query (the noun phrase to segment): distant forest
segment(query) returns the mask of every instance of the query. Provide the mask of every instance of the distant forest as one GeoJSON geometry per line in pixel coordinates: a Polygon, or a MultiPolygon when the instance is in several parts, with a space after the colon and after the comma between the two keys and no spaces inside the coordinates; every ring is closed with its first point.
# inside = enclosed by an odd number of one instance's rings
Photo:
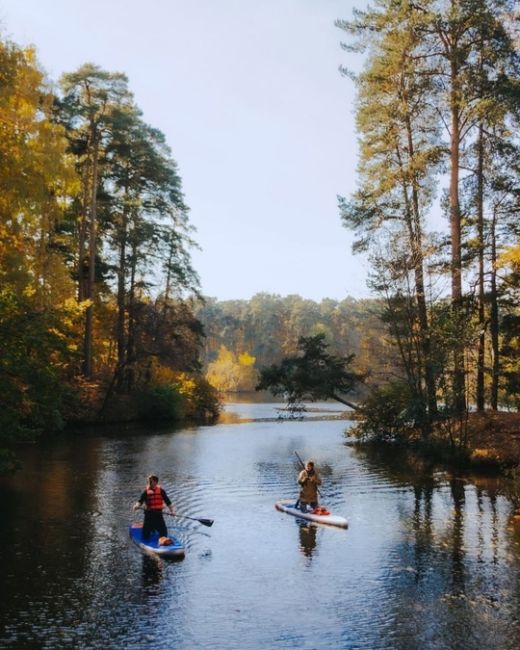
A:
{"type": "Polygon", "coordinates": [[[254,391],[260,368],[279,363],[284,357],[296,354],[299,337],[324,334],[331,352],[340,356],[356,355],[353,365],[355,370],[368,375],[367,380],[374,383],[387,381],[396,375],[398,363],[397,350],[388,337],[384,324],[380,317],[383,305],[379,300],[356,300],[350,297],[340,301],[328,299],[317,302],[294,295],[283,297],[260,292],[249,300],[220,301],[210,298],[194,312],[202,324],[206,335],[203,350],[203,365],[206,369],[208,381],[222,391],[254,391]]]}

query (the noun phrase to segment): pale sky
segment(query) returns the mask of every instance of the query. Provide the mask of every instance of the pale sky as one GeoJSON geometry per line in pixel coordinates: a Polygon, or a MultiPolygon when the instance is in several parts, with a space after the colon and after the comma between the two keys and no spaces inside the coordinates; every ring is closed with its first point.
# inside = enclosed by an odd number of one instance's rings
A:
{"type": "Polygon", "coordinates": [[[88,61],[129,76],[129,86],[147,122],[165,133],[180,171],[196,239],[203,251],[193,251],[193,263],[201,278],[203,294],[222,299],[247,299],[256,293],[297,294],[309,299],[367,297],[365,260],[351,253],[352,234],[341,226],[336,195],[347,195],[354,189],[357,147],[354,120],[354,85],[337,71],[341,64],[360,68],[339,46],[346,35],[333,25],[336,18],[351,18],[353,7],[363,8],[364,0],[119,0],[0,0],[0,32],[20,45],[35,44],[40,63],[54,81],[88,61]]]}

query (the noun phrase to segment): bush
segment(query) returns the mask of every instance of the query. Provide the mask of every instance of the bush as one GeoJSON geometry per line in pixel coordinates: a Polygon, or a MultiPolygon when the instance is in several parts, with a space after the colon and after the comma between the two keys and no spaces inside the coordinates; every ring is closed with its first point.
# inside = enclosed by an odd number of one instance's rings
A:
{"type": "Polygon", "coordinates": [[[184,400],[184,404],[186,417],[197,420],[208,421],[214,421],[218,416],[221,409],[221,403],[218,389],[214,387],[204,378],[198,375],[191,377],[183,373],[178,378],[178,389],[184,400]]]}
{"type": "Polygon", "coordinates": [[[415,430],[414,404],[408,386],[400,381],[373,388],[368,396],[361,404],[357,415],[361,418],[361,422],[348,432],[362,439],[368,439],[384,441],[394,441],[411,438],[415,430]]]}
{"type": "Polygon", "coordinates": [[[138,398],[138,418],[145,420],[167,420],[172,421],[186,419],[190,419],[202,421],[211,421],[217,418],[221,407],[218,391],[214,388],[203,378],[199,376],[189,376],[183,373],[177,373],[175,381],[164,383],[158,383],[143,388],[138,398]]]}
{"type": "Polygon", "coordinates": [[[64,426],[63,413],[63,403],[69,391],[63,379],[65,369],[73,357],[70,347],[72,337],[67,319],[68,311],[55,309],[37,310],[27,298],[22,298],[4,289],[0,294],[0,402],[2,406],[0,410],[0,473],[11,471],[15,463],[13,451],[18,444],[37,439],[42,434],[61,430],[64,426]]]}
{"type": "Polygon", "coordinates": [[[139,419],[150,421],[163,420],[173,421],[183,419],[185,415],[183,398],[176,386],[170,384],[168,385],[154,385],[144,388],[138,398],[138,415],[139,419]]]}
{"type": "Polygon", "coordinates": [[[156,386],[173,386],[182,399],[183,418],[206,422],[215,420],[220,412],[221,406],[220,393],[200,373],[190,373],[178,371],[162,365],[158,362],[154,362],[151,368],[152,383],[156,386]]]}

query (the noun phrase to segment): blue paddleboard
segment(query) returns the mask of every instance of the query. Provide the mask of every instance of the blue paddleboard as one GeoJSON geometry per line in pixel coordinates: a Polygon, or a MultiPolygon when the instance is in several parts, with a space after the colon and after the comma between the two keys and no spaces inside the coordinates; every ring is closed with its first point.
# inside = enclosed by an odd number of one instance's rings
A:
{"type": "Polygon", "coordinates": [[[129,527],[129,533],[132,540],[143,552],[162,557],[171,557],[182,558],[185,554],[185,548],[181,541],[173,536],[168,535],[173,544],[165,545],[159,544],[159,533],[153,532],[146,541],[142,539],[142,524],[134,524],[129,527]]]}

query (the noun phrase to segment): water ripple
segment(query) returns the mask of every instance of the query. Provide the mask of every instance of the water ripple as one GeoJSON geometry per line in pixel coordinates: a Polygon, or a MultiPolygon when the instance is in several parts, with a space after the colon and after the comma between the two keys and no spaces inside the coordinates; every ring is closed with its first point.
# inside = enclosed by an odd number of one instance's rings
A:
{"type": "Polygon", "coordinates": [[[127,648],[259,650],[284,648],[341,649],[465,648],[517,648],[520,644],[516,602],[520,589],[520,528],[510,519],[511,505],[494,485],[455,479],[442,472],[426,473],[400,457],[394,464],[344,445],[344,421],[270,422],[266,421],[159,433],[147,431],[131,437],[83,437],[74,444],[28,455],[22,479],[6,483],[2,511],[0,578],[4,588],[0,598],[1,648],[127,648]],[[130,510],[151,470],[157,473],[180,515],[215,519],[212,528],[188,519],[168,518],[168,526],[187,546],[186,558],[175,563],[142,555],[128,540],[127,525],[143,516],[130,510]],[[296,450],[302,458],[313,457],[322,478],[322,502],[350,520],[348,531],[303,523],[274,509],[275,500],[298,496],[296,450]]]}

